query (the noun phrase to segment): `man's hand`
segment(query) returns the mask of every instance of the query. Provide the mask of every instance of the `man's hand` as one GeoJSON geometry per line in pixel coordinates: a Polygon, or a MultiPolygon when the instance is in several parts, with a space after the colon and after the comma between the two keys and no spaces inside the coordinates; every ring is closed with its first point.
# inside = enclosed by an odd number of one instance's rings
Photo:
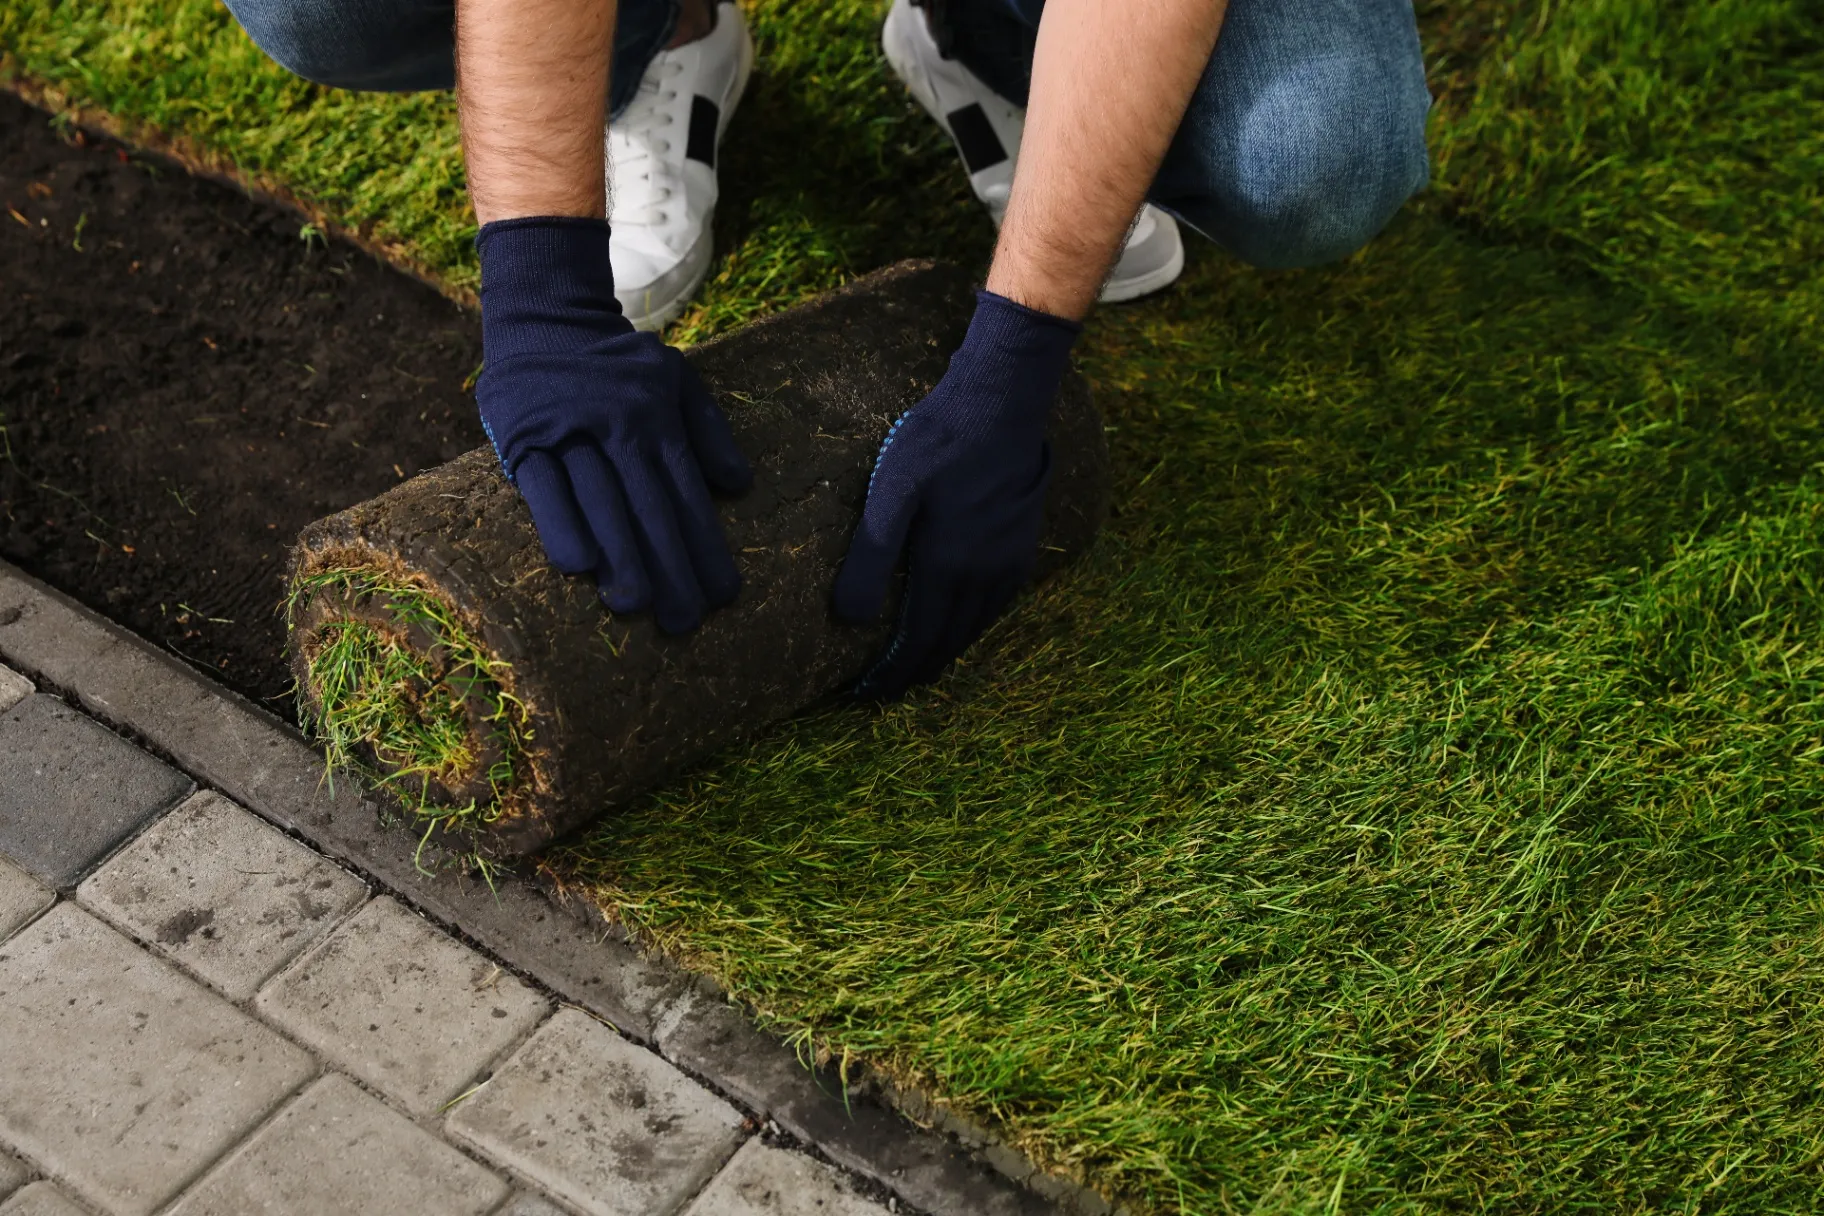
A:
{"type": "Polygon", "coordinates": [[[837,615],[858,622],[878,614],[895,563],[908,543],[908,583],[898,628],[886,652],[858,685],[859,695],[889,699],[935,677],[1005,610],[1036,564],[1048,461],[1043,435],[1074,335],[1117,254],[1214,47],[1226,0],[1047,0],[1038,35],[1026,122],[1008,210],[990,275],[967,336],[937,389],[899,420],[880,453],[862,520],[836,584],[837,615]]]}
{"type": "Polygon", "coordinates": [[[483,421],[506,473],[523,494],[552,564],[568,574],[594,574],[604,604],[619,614],[653,610],[660,629],[673,634],[695,629],[707,610],[732,601],[740,585],[708,488],[739,493],[751,483],[751,470],[734,442],[726,418],[680,353],[651,334],[634,332],[614,296],[606,223],[598,219],[543,217],[495,221],[480,232],[485,367],[476,390],[483,421]]]}
{"type": "Polygon", "coordinates": [[[887,650],[856,687],[859,696],[892,700],[916,683],[930,681],[1000,615],[1032,574],[1044,521],[1043,505],[1051,465],[1045,426],[1079,326],[983,291],[968,333],[937,388],[894,423],[877,460],[863,517],[835,585],[837,616],[858,623],[878,616],[900,556],[910,540],[909,579],[898,627],[887,650]]]}
{"type": "Polygon", "coordinates": [[[457,0],[459,100],[471,195],[478,218],[485,367],[476,391],[483,421],[506,473],[523,494],[552,564],[569,574],[593,574],[604,604],[617,613],[653,610],[659,628],[674,634],[696,628],[707,610],[732,600],[740,585],[708,489],[740,492],[752,479],[724,416],[678,352],[632,329],[614,295],[605,208],[604,133],[615,0],[457,0]]]}

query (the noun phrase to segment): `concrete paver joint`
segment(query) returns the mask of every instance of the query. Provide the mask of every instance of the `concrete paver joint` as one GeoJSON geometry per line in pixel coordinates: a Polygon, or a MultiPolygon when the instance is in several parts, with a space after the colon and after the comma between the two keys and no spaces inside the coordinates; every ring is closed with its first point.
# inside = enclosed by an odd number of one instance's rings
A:
{"type": "Polygon", "coordinates": [[[81,885],[76,896],[84,905],[236,1001],[249,998],[264,981],[335,926],[367,896],[366,884],[217,794],[209,791],[198,793],[147,829],[81,885]]]}
{"type": "Polygon", "coordinates": [[[50,1181],[40,1180],[23,1188],[0,1206],[0,1216],[90,1216],[89,1210],[80,1205],[50,1181]]]}
{"type": "Polygon", "coordinates": [[[376,1216],[415,1211],[484,1216],[501,1204],[510,1190],[504,1180],[341,1077],[333,1074],[317,1080],[233,1151],[181,1199],[169,1216],[234,1216],[263,1211],[333,1212],[350,1216],[376,1216]]]}
{"type": "Polygon", "coordinates": [[[73,904],[63,901],[0,949],[0,1042],[32,1042],[37,1050],[12,1056],[0,1071],[0,1143],[22,1152],[86,1200],[118,1216],[149,1216],[318,1070],[311,1056],[73,904]]]}
{"type": "Polygon", "coordinates": [[[4,712],[35,691],[34,686],[27,677],[0,663],[0,713],[4,712]]]}
{"type": "Polygon", "coordinates": [[[365,903],[352,917],[259,990],[254,1006],[277,1026],[421,1118],[429,1118],[531,1031],[551,1008],[548,999],[386,895],[365,903]]]}
{"type": "Polygon", "coordinates": [[[496,1072],[487,1086],[452,1111],[446,1125],[453,1138],[592,1216],[669,1216],[690,1199],[733,1153],[752,1128],[745,1116],[654,1054],[636,1046],[580,1010],[561,1009],[496,1072]]]}
{"type": "Polygon", "coordinates": [[[0,856],[0,942],[4,941],[14,933],[23,928],[55,901],[55,894],[22,870],[0,856]]]}
{"type": "Polygon", "coordinates": [[[31,1174],[24,1164],[3,1150],[0,1150],[0,1201],[30,1180],[31,1174]]]}

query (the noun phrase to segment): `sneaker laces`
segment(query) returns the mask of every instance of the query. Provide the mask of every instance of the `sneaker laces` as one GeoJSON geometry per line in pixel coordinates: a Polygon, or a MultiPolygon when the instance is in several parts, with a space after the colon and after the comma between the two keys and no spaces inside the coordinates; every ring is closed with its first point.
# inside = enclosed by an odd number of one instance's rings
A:
{"type": "Polygon", "coordinates": [[[677,124],[671,104],[679,94],[669,82],[684,72],[684,64],[675,57],[661,53],[643,75],[634,98],[624,112],[610,123],[608,131],[613,226],[652,227],[668,223],[671,209],[665,205],[683,193],[679,162],[670,156],[674,144],[669,129],[677,124]]]}

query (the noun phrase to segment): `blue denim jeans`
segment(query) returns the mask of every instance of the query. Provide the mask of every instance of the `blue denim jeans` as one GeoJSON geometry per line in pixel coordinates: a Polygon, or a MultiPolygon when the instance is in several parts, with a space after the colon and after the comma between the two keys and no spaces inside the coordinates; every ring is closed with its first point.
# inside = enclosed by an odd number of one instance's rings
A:
{"type": "MultiPolygon", "coordinates": [[[[1340,258],[1367,243],[1429,178],[1424,126],[1430,103],[1411,0],[1230,0],[1222,32],[1148,197],[1251,264],[1274,269],[1310,265],[1340,258]]],[[[383,90],[441,89],[453,84],[453,0],[226,0],[228,7],[258,44],[281,65],[309,79],[338,87],[383,90]]],[[[1023,105],[1029,80],[1033,43],[1044,0],[941,0],[939,24],[953,53],[1001,94],[1023,105]]],[[[613,63],[611,109],[617,113],[631,100],[642,73],[675,30],[678,0],[621,0],[613,63]]]]}
{"type": "MultiPolygon", "coordinates": [[[[454,87],[454,0],[223,0],[229,10],[253,40],[273,60],[298,76],[331,87],[369,91],[447,90],[454,87]]],[[[647,65],[674,35],[680,0],[620,0],[611,73],[610,113],[618,113],[630,104],[647,65]]]]}

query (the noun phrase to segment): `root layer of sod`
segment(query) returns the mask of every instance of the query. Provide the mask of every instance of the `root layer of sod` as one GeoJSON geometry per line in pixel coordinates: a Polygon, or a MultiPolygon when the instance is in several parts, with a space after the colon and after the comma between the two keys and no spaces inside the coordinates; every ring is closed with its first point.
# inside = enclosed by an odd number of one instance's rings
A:
{"type": "MultiPolygon", "coordinates": [[[[782,1027],[868,1060],[992,1121],[1038,1155],[1160,1211],[1813,1211],[1822,1199],[1824,704],[1824,395],[1818,388],[1824,51],[1811,7],[1796,1],[1527,3],[1430,10],[1439,188],[1360,258],[1324,271],[1259,276],[1198,245],[1183,286],[1154,302],[1100,314],[1084,344],[1116,447],[1119,513],[1097,560],[1055,585],[946,683],[880,718],[833,711],[798,723],[612,822],[557,862],[616,914],[715,975],[782,1027]]],[[[939,140],[890,82],[871,47],[876,4],[754,5],[766,72],[732,127],[719,265],[694,325],[708,328],[896,256],[948,252],[954,232],[987,237],[939,140]]],[[[351,209],[426,172],[376,140],[345,156],[348,100],[298,87],[263,143],[257,101],[280,88],[202,0],[168,0],[210,36],[215,77],[173,58],[134,0],[29,1],[0,33],[28,67],[135,119],[180,124],[351,209]],[[162,80],[216,81],[160,109],[162,80]]],[[[430,231],[460,203],[414,191],[395,231],[430,231]]],[[[359,110],[378,129],[410,130],[401,100],[359,110]]],[[[423,257],[468,274],[453,246],[423,245],[423,257]]]]}

